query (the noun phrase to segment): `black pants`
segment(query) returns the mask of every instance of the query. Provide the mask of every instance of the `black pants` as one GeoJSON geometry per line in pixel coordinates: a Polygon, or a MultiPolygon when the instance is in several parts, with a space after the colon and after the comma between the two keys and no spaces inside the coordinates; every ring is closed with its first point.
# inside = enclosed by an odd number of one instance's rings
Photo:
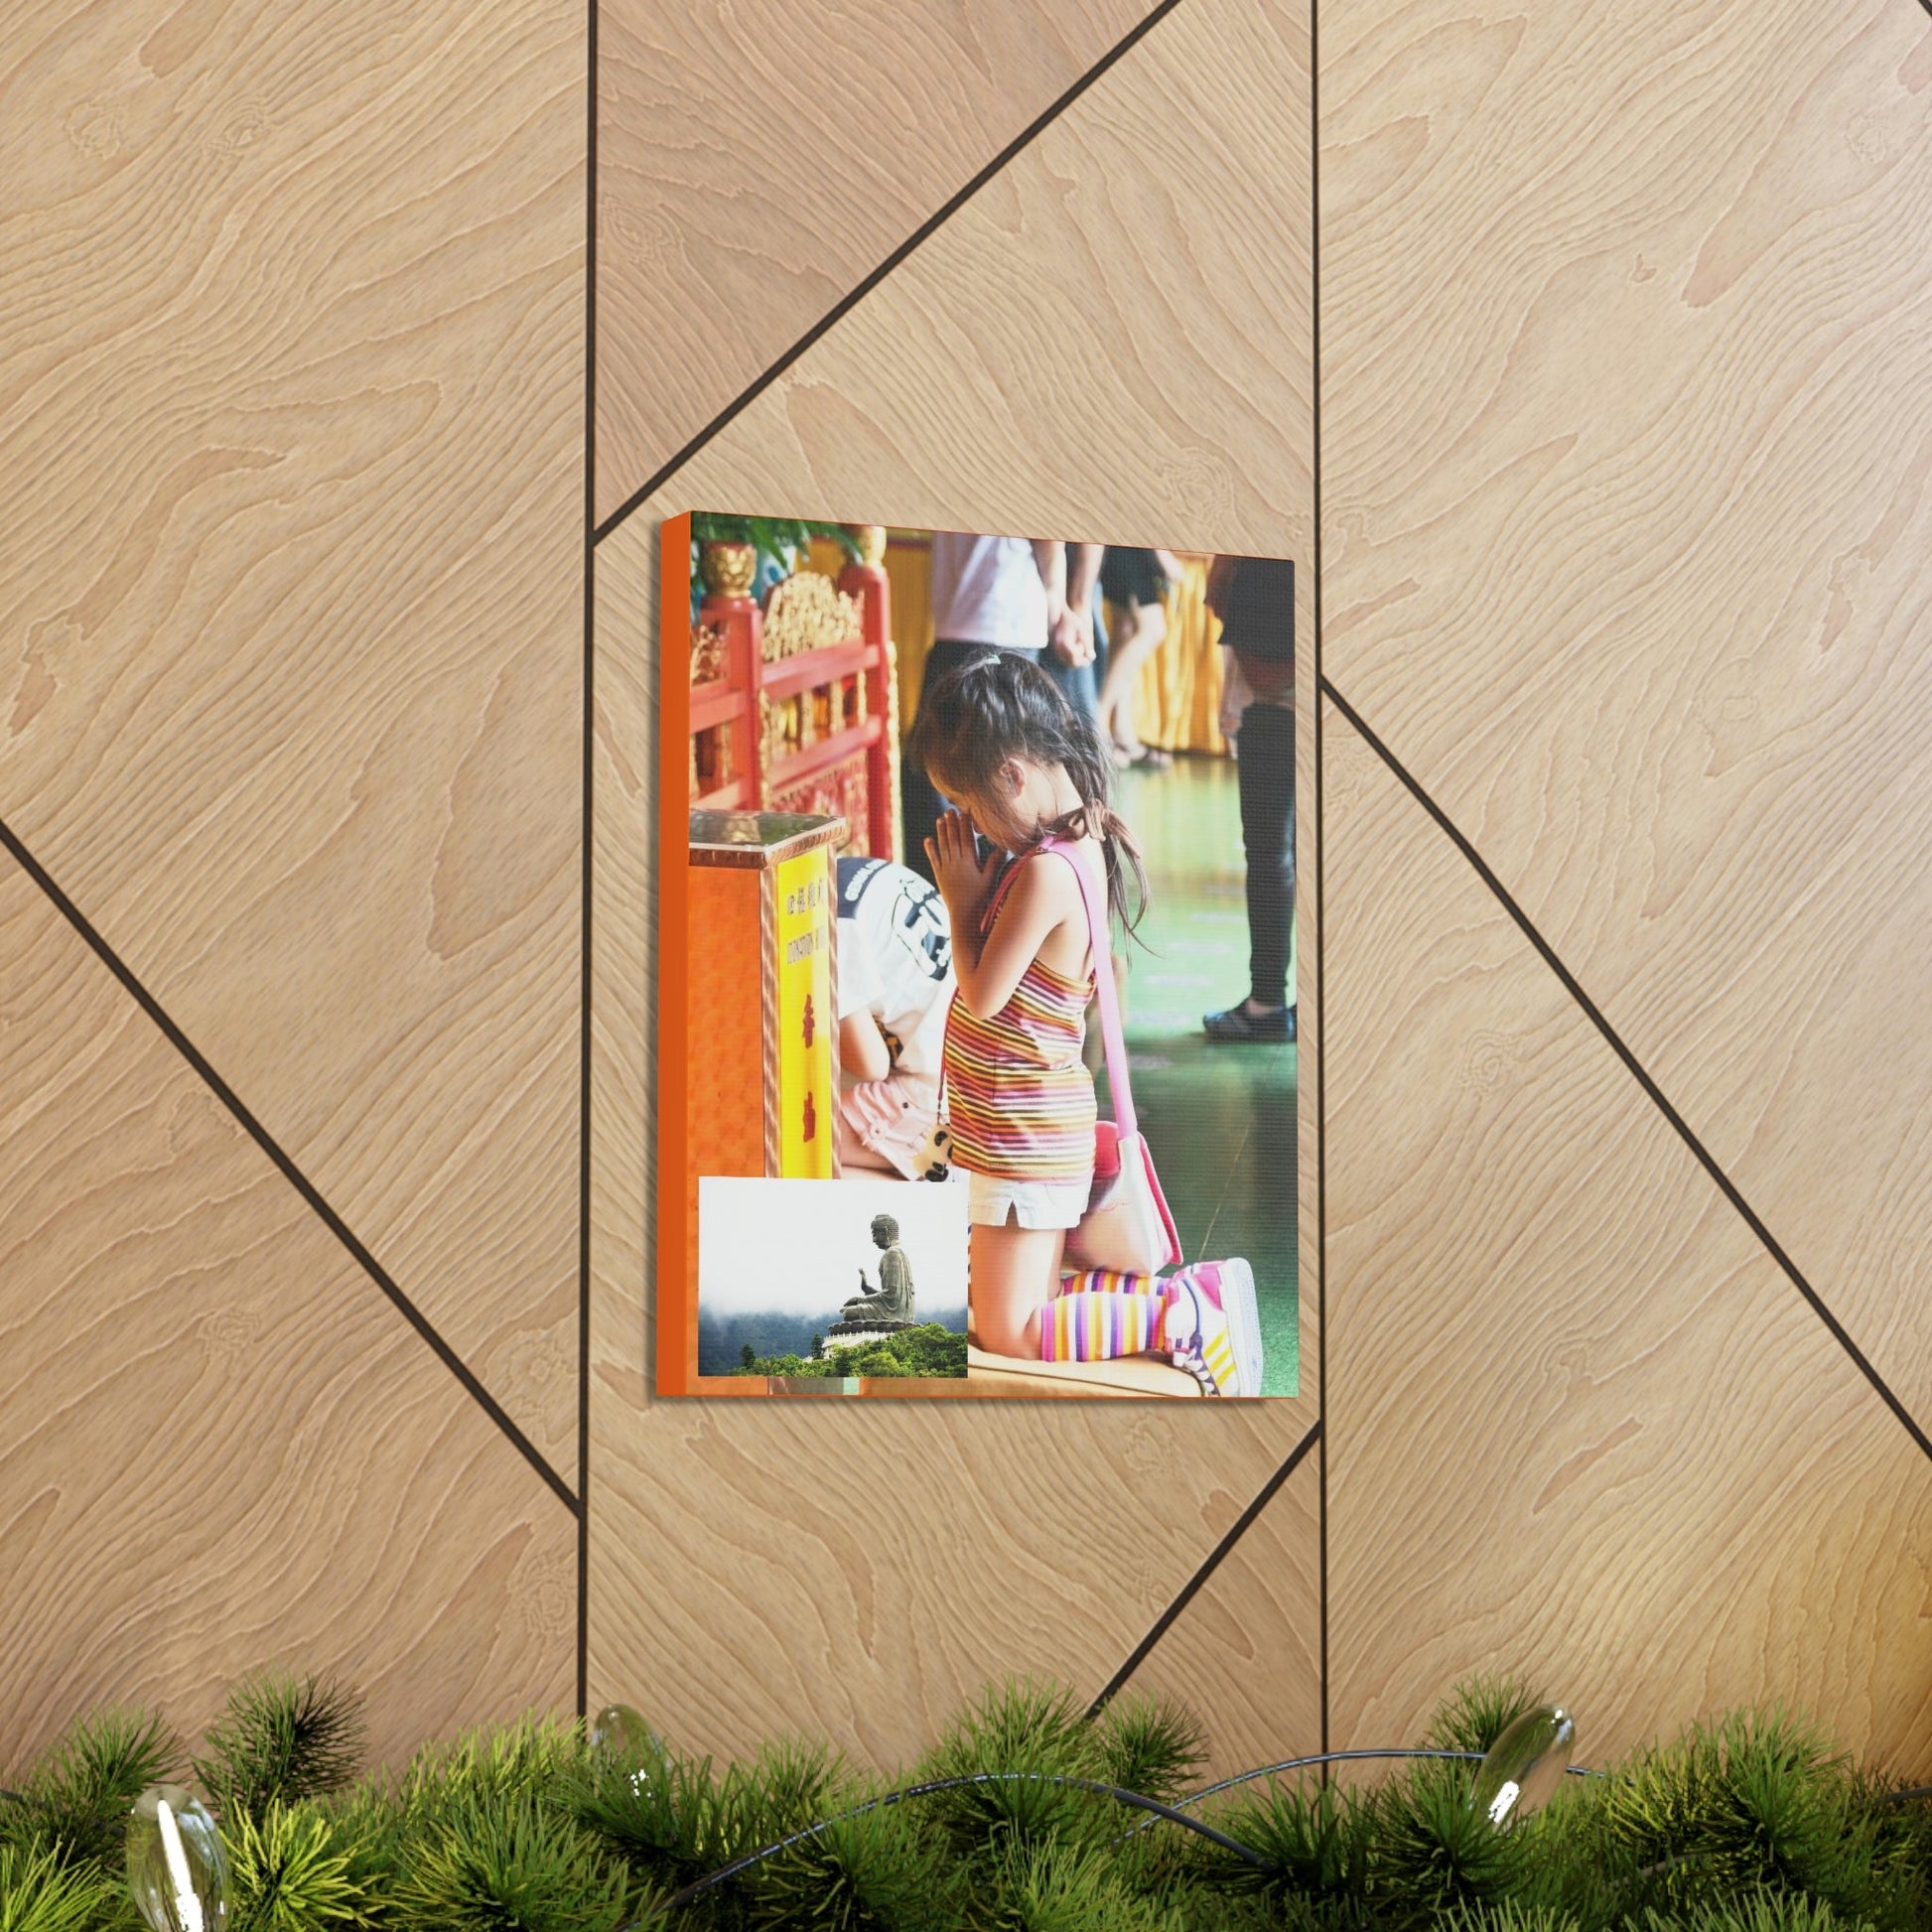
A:
{"type": "Polygon", "coordinates": [[[1243,712],[1237,741],[1240,811],[1246,860],[1246,895],[1251,946],[1251,996],[1257,1005],[1279,1007],[1287,1004],[1295,874],[1295,720],[1293,712],[1275,704],[1251,703],[1243,712]]]}
{"type": "MultiPolygon", "coordinates": [[[[936,821],[946,805],[922,769],[908,756],[901,759],[900,791],[905,866],[934,884],[923,841],[932,836],[936,821]]],[[[925,659],[921,682],[922,690],[943,673],[984,654],[990,647],[982,643],[936,639],[925,659]]],[[[1038,661],[1039,650],[1018,650],[1008,653],[1038,661]]],[[[909,732],[911,720],[906,719],[903,730],[909,732]]]]}

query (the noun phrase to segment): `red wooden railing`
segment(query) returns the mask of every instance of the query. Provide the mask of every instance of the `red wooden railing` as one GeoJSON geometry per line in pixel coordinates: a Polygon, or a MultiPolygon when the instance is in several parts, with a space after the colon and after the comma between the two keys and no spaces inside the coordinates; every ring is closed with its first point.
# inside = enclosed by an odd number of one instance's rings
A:
{"type": "Polygon", "coordinates": [[[692,808],[809,812],[846,818],[849,851],[887,858],[897,857],[897,682],[888,576],[881,564],[848,564],[836,582],[859,606],[858,635],[839,643],[767,660],[763,648],[763,611],[752,597],[708,596],[701,605],[689,715],[692,808]]]}

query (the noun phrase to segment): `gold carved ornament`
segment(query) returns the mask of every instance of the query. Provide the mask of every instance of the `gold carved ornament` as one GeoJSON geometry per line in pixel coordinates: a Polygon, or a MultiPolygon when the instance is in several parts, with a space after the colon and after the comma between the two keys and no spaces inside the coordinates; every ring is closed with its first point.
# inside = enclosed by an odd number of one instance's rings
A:
{"type": "Polygon", "coordinates": [[[830,579],[815,572],[800,572],[774,585],[766,604],[761,636],[761,650],[764,660],[772,663],[804,652],[852,642],[862,634],[862,618],[857,601],[837,589],[830,579]]]}
{"type": "Polygon", "coordinates": [[[690,681],[693,688],[718,681],[725,673],[725,634],[721,627],[700,621],[692,629],[690,681]]]}
{"type": "Polygon", "coordinates": [[[699,576],[708,594],[715,597],[738,599],[749,598],[757,574],[758,552],[753,544],[709,541],[699,545],[699,576]]]}

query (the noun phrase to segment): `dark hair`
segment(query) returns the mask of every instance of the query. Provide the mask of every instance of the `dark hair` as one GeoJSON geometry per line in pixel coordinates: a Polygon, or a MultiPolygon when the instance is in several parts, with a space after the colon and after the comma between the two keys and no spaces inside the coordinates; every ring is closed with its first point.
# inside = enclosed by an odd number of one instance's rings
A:
{"type": "Polygon", "coordinates": [[[1000,763],[1017,755],[1043,766],[1061,765],[1082,801],[1077,808],[1038,830],[1072,840],[1092,834],[1101,843],[1109,907],[1130,934],[1139,923],[1148,901],[1148,882],[1138,843],[1112,804],[1114,767],[1092,723],[1069,703],[1054,680],[1030,658],[990,651],[940,675],[922,688],[905,755],[950,795],[987,796],[1000,763]]]}

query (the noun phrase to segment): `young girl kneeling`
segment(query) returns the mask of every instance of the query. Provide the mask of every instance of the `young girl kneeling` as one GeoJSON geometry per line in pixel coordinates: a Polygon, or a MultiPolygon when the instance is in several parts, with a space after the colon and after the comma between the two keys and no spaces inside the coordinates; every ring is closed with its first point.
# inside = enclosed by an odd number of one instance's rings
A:
{"type": "Polygon", "coordinates": [[[958,809],[940,817],[924,847],[950,917],[957,989],[945,1028],[943,1064],[954,1164],[969,1174],[970,1298],[979,1346],[993,1353],[1050,1361],[1105,1359],[1159,1350],[1195,1374],[1210,1393],[1258,1395],[1261,1354],[1251,1272],[1244,1261],[1197,1264],[1165,1279],[1061,1276],[1066,1232],[1083,1218],[1093,1181],[1096,1101],[1081,1045],[1096,970],[1112,971],[1103,939],[1096,959],[1076,865],[1104,878],[1109,908],[1131,928],[1146,905],[1146,875],[1130,832],[1110,806],[1112,766],[1092,729],[1034,662],[994,651],[941,676],[922,691],[908,752],[958,809]]]}

